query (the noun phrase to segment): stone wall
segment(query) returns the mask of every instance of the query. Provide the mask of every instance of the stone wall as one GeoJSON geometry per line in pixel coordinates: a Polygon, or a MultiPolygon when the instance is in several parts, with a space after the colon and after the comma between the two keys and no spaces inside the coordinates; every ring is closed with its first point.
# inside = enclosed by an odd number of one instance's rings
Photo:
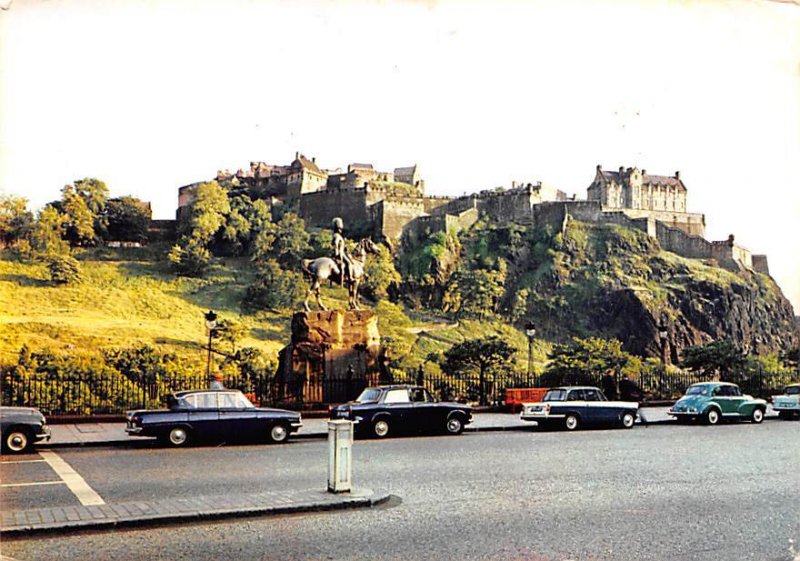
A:
{"type": "Polygon", "coordinates": [[[354,190],[345,190],[321,191],[314,193],[309,193],[301,197],[299,208],[300,215],[305,221],[308,226],[322,228],[329,228],[334,217],[341,217],[345,222],[345,227],[350,228],[359,225],[367,225],[370,218],[367,208],[367,192],[364,188],[354,190]]]}
{"type": "Polygon", "coordinates": [[[621,209],[625,214],[632,218],[641,218],[648,217],[659,221],[670,227],[682,230],[687,234],[701,237],[705,236],[705,215],[698,213],[692,213],[634,209],[621,209]]]}
{"type": "Polygon", "coordinates": [[[752,257],[752,263],[753,269],[757,272],[764,274],[769,275],[769,269],[767,256],[762,254],[753,254],[752,257]]]}
{"type": "Polygon", "coordinates": [[[394,198],[387,198],[380,201],[371,207],[375,234],[380,237],[391,240],[396,240],[400,238],[405,227],[413,220],[425,215],[425,208],[421,199],[413,200],[394,198]]]}

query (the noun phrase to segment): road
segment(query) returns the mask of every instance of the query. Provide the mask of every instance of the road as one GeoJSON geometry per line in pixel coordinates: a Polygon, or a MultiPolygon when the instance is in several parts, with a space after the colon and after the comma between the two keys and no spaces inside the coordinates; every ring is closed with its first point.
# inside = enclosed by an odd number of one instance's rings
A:
{"type": "MultiPolygon", "coordinates": [[[[3,540],[2,554],[19,560],[272,559],[503,559],[536,561],[565,560],[797,560],[800,541],[800,423],[773,421],[757,425],[746,423],[717,426],[658,426],[628,430],[480,433],[451,437],[423,437],[355,442],[354,482],[360,486],[389,490],[399,498],[377,509],[308,514],[58,536],[3,540]]],[[[326,479],[327,443],[309,440],[278,446],[232,446],[166,450],[143,445],[136,448],[61,449],[57,453],[108,503],[196,494],[217,495],[249,489],[322,488],[326,479]]],[[[12,509],[77,504],[76,496],[61,485],[4,487],[1,506],[12,509]]],[[[3,483],[53,479],[45,462],[1,465],[3,483]]]]}

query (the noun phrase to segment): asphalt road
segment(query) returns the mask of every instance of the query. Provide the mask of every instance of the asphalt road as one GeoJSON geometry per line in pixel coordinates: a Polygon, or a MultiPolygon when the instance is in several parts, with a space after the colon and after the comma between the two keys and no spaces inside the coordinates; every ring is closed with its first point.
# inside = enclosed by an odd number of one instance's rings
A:
{"type": "MultiPolygon", "coordinates": [[[[772,421],[757,425],[745,423],[716,426],[658,426],[628,430],[599,430],[579,432],[519,432],[466,434],[459,437],[423,437],[355,442],[354,482],[359,486],[386,489],[400,497],[385,507],[371,509],[80,534],[75,536],[3,540],[1,554],[21,560],[254,559],[479,559],[543,560],[800,560],[800,521],[800,423],[772,421]]],[[[62,449],[59,453],[107,503],[198,494],[214,495],[256,489],[300,489],[325,487],[327,450],[325,441],[299,441],[279,446],[233,446],[170,450],[149,447],[131,448],[62,449]]],[[[3,489],[2,507],[12,509],[77,504],[73,495],[56,485],[3,489]]],[[[41,464],[2,465],[2,483],[50,478],[41,464]]]]}

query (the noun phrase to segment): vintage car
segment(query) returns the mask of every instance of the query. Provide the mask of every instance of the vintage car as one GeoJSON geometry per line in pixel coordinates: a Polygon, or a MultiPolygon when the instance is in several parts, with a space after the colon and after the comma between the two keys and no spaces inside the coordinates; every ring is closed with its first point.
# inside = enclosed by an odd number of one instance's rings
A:
{"type": "Polygon", "coordinates": [[[44,440],[49,440],[51,435],[44,416],[38,409],[27,407],[1,406],[0,411],[0,435],[2,439],[2,451],[14,454],[27,452],[32,449],[35,443],[44,440]]]}
{"type": "Polygon", "coordinates": [[[279,409],[255,407],[239,390],[196,390],[176,392],[167,398],[167,410],[140,410],[128,412],[126,432],[131,436],[145,436],[156,437],[165,444],[178,447],[197,440],[231,441],[268,441],[278,443],[285,441],[302,426],[301,415],[295,412],[279,409]]]}
{"type": "Polygon", "coordinates": [[[540,403],[524,403],[519,419],[526,421],[536,421],[539,427],[545,428],[559,425],[571,431],[588,425],[608,425],[632,428],[638,415],[639,404],[635,402],[617,401],[609,401],[600,389],[586,386],[552,387],[545,395],[540,403]]]}
{"type": "Polygon", "coordinates": [[[722,382],[695,383],[688,388],[685,395],[678,400],[667,413],[679,420],[695,420],[700,419],[710,425],[716,425],[723,419],[748,419],[755,423],[759,423],[763,421],[767,405],[765,400],[742,394],[737,384],[722,382]]]}
{"type": "Polygon", "coordinates": [[[438,402],[424,387],[405,385],[392,385],[366,388],[355,401],[330,408],[330,419],[345,419],[354,421],[357,434],[384,438],[391,435],[414,432],[442,432],[455,435],[460,434],[466,425],[472,422],[472,408],[466,405],[452,402],[438,402]]]}
{"type": "Polygon", "coordinates": [[[791,384],[785,388],[783,394],[774,398],[773,403],[773,409],[778,413],[780,418],[785,419],[789,419],[800,416],[800,384],[791,384]]]}

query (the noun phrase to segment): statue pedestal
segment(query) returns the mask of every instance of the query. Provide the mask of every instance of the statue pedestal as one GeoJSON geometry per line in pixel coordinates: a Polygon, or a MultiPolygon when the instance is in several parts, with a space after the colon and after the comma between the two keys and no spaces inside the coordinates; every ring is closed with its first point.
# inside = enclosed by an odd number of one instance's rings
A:
{"type": "Polygon", "coordinates": [[[282,349],[279,355],[279,365],[276,377],[278,399],[287,404],[298,405],[338,403],[347,401],[357,396],[364,387],[377,384],[380,377],[380,358],[382,354],[376,316],[372,310],[349,311],[328,311],[298,312],[293,315],[291,343],[282,349]]]}

